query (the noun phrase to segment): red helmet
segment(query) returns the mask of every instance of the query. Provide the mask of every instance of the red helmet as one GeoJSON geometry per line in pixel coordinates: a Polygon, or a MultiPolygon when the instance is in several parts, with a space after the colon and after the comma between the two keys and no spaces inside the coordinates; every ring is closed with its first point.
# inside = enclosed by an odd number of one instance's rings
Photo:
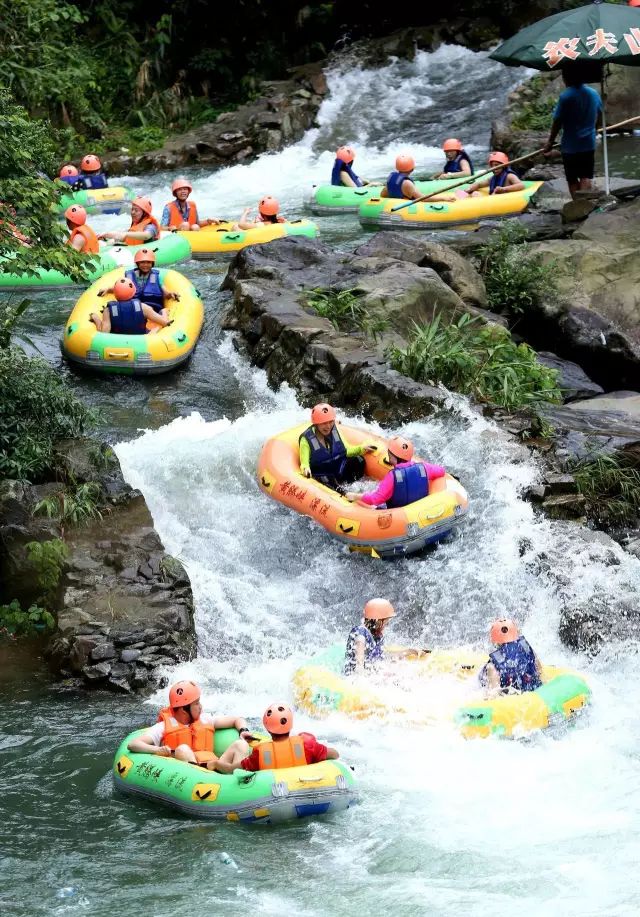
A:
{"type": "Polygon", "coordinates": [[[264,216],[274,216],[278,214],[280,207],[279,202],[273,196],[267,196],[260,200],[258,207],[260,214],[264,216]]]}
{"type": "Polygon", "coordinates": [[[101,161],[95,154],[89,154],[84,156],[81,162],[81,167],[83,171],[90,172],[99,171],[101,168],[101,161]]]}
{"type": "Polygon", "coordinates": [[[414,170],[416,165],[415,160],[410,154],[401,154],[396,157],[395,165],[398,172],[403,172],[408,173],[414,170]]]}
{"type": "Polygon", "coordinates": [[[363,614],[365,619],[370,620],[384,620],[395,616],[396,614],[394,607],[388,600],[379,598],[369,600],[365,605],[363,614]]]}
{"type": "Polygon", "coordinates": [[[118,301],[124,301],[132,299],[136,293],[136,286],[130,279],[124,278],[120,278],[115,283],[113,289],[115,297],[118,301]]]}
{"type": "Polygon", "coordinates": [[[78,169],[74,165],[70,164],[66,164],[61,168],[59,173],[59,177],[74,177],[79,175],[78,169]]]}
{"type": "Polygon", "coordinates": [[[152,203],[149,197],[137,197],[132,201],[132,206],[136,206],[142,210],[145,213],[150,216],[152,212],[152,203]]]}
{"type": "Polygon", "coordinates": [[[272,704],[265,712],[263,716],[263,724],[267,730],[272,735],[284,735],[290,733],[293,723],[293,712],[290,707],[283,704],[272,704]]]}
{"type": "Polygon", "coordinates": [[[394,437],[389,441],[387,446],[389,453],[390,453],[402,461],[410,461],[414,453],[414,448],[412,442],[400,436],[394,437]]]}
{"type": "Polygon", "coordinates": [[[145,247],[137,250],[134,256],[134,263],[138,264],[141,262],[147,261],[155,264],[156,259],[155,252],[151,249],[145,247]]]}
{"type": "Polygon", "coordinates": [[[347,164],[351,164],[355,158],[355,151],[352,147],[348,146],[341,146],[336,152],[336,158],[347,164]]]}
{"type": "Polygon", "coordinates": [[[512,642],[519,638],[520,632],[515,622],[511,619],[501,619],[494,621],[491,627],[490,634],[490,641],[495,644],[502,644],[512,642]]]}
{"type": "Polygon", "coordinates": [[[336,420],[336,413],[334,408],[330,405],[326,403],[320,403],[313,408],[311,414],[311,419],[313,424],[324,423],[336,420]]]}
{"type": "Polygon", "coordinates": [[[178,190],[182,188],[188,188],[189,192],[192,192],[193,188],[189,181],[184,178],[176,178],[172,183],[171,189],[173,195],[178,190]]]}
{"type": "Polygon", "coordinates": [[[444,141],[442,148],[444,152],[453,151],[460,151],[463,149],[461,141],[455,138],[449,138],[444,141]]]}
{"type": "Polygon", "coordinates": [[[509,157],[505,153],[498,151],[494,151],[489,154],[488,160],[489,166],[494,162],[499,163],[506,166],[509,162],[509,157]]]}
{"type": "Polygon", "coordinates": [[[85,224],[87,217],[86,209],[80,205],[75,204],[70,206],[65,210],[64,215],[65,219],[77,226],[85,224]]]}
{"type": "Polygon", "coordinates": [[[193,703],[199,700],[201,696],[200,688],[193,681],[179,681],[170,688],[169,697],[169,705],[173,708],[188,706],[193,703]]]}

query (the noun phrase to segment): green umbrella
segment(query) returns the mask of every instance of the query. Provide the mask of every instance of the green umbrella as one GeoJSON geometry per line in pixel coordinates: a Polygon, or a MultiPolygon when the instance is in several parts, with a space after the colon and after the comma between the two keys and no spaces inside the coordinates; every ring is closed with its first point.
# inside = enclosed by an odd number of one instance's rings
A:
{"type": "MultiPolygon", "coordinates": [[[[576,65],[583,67],[588,62],[600,67],[599,78],[603,80],[602,63],[612,63],[636,66],[640,65],[640,8],[594,0],[591,4],[552,15],[532,24],[501,44],[489,57],[510,66],[524,66],[544,71],[576,65]]],[[[605,174],[605,191],[609,192],[608,158],[606,128],[603,111],[603,150],[605,174]]]]}

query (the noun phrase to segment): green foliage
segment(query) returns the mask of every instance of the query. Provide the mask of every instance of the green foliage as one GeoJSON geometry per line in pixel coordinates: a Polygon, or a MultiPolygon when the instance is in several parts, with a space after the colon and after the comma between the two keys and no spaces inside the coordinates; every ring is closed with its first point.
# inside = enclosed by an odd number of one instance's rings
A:
{"type": "Polygon", "coordinates": [[[540,255],[530,253],[527,239],[527,229],[516,221],[509,221],[493,233],[485,244],[479,248],[480,268],[485,283],[489,305],[493,311],[517,314],[525,312],[544,298],[557,294],[557,287],[554,277],[558,269],[557,262],[545,263],[540,255]]]}
{"type": "Polygon", "coordinates": [[[68,549],[65,543],[60,539],[53,539],[44,542],[30,541],[26,546],[30,562],[34,570],[38,586],[43,592],[38,600],[49,604],[54,600],[65,560],[68,555],[68,549]]]}
{"type": "Polygon", "coordinates": [[[591,459],[587,459],[577,464],[572,470],[578,490],[585,498],[589,515],[599,521],[606,521],[620,523],[633,523],[640,514],[640,469],[634,461],[621,455],[601,455],[591,459]]]}
{"type": "Polygon", "coordinates": [[[26,611],[22,609],[20,603],[14,599],[9,605],[0,605],[0,633],[12,637],[34,637],[53,629],[55,625],[55,620],[48,610],[33,604],[26,611]]]}
{"type": "Polygon", "coordinates": [[[40,358],[29,358],[16,347],[0,349],[0,477],[36,480],[53,468],[53,447],[55,440],[82,435],[95,420],[95,415],[76,399],[59,374],[40,358]]]}
{"type": "Polygon", "coordinates": [[[102,494],[100,485],[94,482],[87,482],[77,486],[72,490],[62,490],[58,493],[39,501],[34,508],[34,513],[58,519],[64,524],[79,525],[87,522],[94,518],[102,518],[101,506],[102,502],[102,494]]]}
{"type": "Polygon", "coordinates": [[[421,382],[432,384],[440,383],[457,392],[473,395],[478,400],[492,402],[511,410],[546,402],[559,403],[561,399],[557,372],[539,364],[534,351],[526,344],[515,345],[508,330],[496,325],[487,325],[465,314],[456,321],[443,325],[438,314],[430,324],[422,326],[416,325],[412,339],[404,350],[395,346],[388,351],[392,365],[395,369],[421,382]]]}
{"type": "Polygon", "coordinates": [[[528,85],[539,93],[534,100],[522,103],[518,113],[512,120],[511,125],[515,130],[548,131],[551,126],[553,114],[557,101],[556,95],[546,95],[545,91],[549,85],[547,80],[538,75],[533,77],[528,85]]]}
{"type": "Polygon", "coordinates": [[[339,291],[330,289],[322,289],[318,288],[310,291],[306,299],[307,304],[320,316],[328,319],[336,330],[346,332],[362,332],[375,340],[388,326],[388,320],[368,317],[366,306],[361,300],[361,295],[352,289],[339,291]]]}

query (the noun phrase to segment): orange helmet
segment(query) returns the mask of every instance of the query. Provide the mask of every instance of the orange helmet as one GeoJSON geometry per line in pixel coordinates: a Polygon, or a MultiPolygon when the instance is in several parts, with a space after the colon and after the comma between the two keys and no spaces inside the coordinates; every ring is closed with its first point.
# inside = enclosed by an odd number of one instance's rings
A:
{"type": "Polygon", "coordinates": [[[59,177],[73,177],[78,176],[79,173],[77,168],[71,164],[66,164],[61,168],[59,173],[59,177]]]}
{"type": "Polygon", "coordinates": [[[494,621],[491,627],[490,634],[490,641],[495,644],[503,644],[515,641],[519,637],[520,633],[515,621],[511,619],[501,619],[494,621]]]}
{"type": "Polygon", "coordinates": [[[130,279],[124,278],[120,278],[115,283],[113,289],[115,297],[118,301],[124,301],[132,299],[136,293],[136,286],[130,279]]]}
{"type": "Polygon", "coordinates": [[[494,161],[503,165],[507,165],[509,162],[509,157],[505,153],[497,151],[489,153],[488,162],[490,166],[494,161]]]}
{"type": "Polygon", "coordinates": [[[132,201],[132,206],[136,206],[140,208],[143,212],[150,216],[152,212],[152,204],[150,198],[146,197],[137,197],[132,201]]]}
{"type": "Polygon", "coordinates": [[[182,188],[188,188],[191,193],[193,188],[189,181],[184,178],[176,178],[172,183],[171,189],[173,195],[178,190],[182,188]]]}
{"type": "Polygon", "coordinates": [[[628,5],[632,7],[640,7],[640,0],[628,0],[628,5]]]}
{"type": "Polygon", "coordinates": [[[403,461],[410,461],[414,453],[414,448],[412,443],[407,439],[397,436],[399,437],[393,437],[389,442],[387,447],[389,452],[397,458],[403,461]]]}
{"type": "Polygon", "coordinates": [[[408,173],[414,170],[416,165],[415,160],[410,154],[401,154],[396,157],[395,165],[398,172],[403,172],[408,173]]]}
{"type": "Polygon", "coordinates": [[[200,688],[193,681],[179,681],[170,688],[169,697],[169,705],[173,708],[188,706],[193,703],[199,700],[201,696],[200,688]]]}
{"type": "Polygon", "coordinates": [[[134,263],[138,264],[141,262],[148,261],[155,264],[156,259],[155,252],[151,249],[146,247],[137,250],[134,256],[134,263]]]}
{"type": "Polygon", "coordinates": [[[370,620],[382,620],[397,616],[393,606],[388,600],[379,598],[369,600],[365,605],[363,614],[365,619],[370,620]]]}
{"type": "Polygon", "coordinates": [[[351,164],[355,158],[355,151],[352,147],[348,146],[341,146],[336,152],[336,158],[347,164],[351,164]]]}
{"type": "Polygon", "coordinates": [[[320,403],[313,408],[311,414],[311,419],[313,424],[324,423],[336,420],[336,411],[332,406],[326,403],[320,403]]]}
{"type": "Polygon", "coordinates": [[[455,138],[449,138],[444,141],[442,148],[444,152],[453,151],[460,151],[463,149],[461,141],[455,138]]]}
{"type": "Polygon", "coordinates": [[[273,196],[267,196],[260,200],[258,207],[260,214],[264,216],[274,216],[278,214],[280,207],[279,202],[273,196]]]}
{"type": "Polygon", "coordinates": [[[75,204],[70,206],[65,210],[64,215],[65,219],[77,226],[85,224],[87,217],[86,209],[80,205],[75,204]]]}
{"type": "Polygon", "coordinates": [[[263,724],[269,733],[273,735],[284,735],[290,733],[293,723],[293,712],[290,707],[283,704],[273,704],[268,707],[263,716],[263,724]]]}
{"type": "Polygon", "coordinates": [[[83,171],[92,172],[101,170],[101,161],[95,154],[89,154],[84,156],[81,162],[81,167],[83,171]]]}

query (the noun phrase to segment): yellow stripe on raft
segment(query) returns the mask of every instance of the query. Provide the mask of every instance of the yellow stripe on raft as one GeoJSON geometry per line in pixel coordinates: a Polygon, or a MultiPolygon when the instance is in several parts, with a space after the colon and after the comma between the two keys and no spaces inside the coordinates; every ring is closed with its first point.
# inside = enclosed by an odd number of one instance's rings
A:
{"type": "Polygon", "coordinates": [[[222,221],[216,225],[206,227],[197,231],[178,231],[178,234],[187,239],[191,247],[193,258],[208,258],[218,254],[233,253],[252,245],[268,243],[286,236],[296,236],[315,237],[318,233],[317,225],[308,219],[256,226],[246,230],[233,230],[234,222],[222,221]]]}

